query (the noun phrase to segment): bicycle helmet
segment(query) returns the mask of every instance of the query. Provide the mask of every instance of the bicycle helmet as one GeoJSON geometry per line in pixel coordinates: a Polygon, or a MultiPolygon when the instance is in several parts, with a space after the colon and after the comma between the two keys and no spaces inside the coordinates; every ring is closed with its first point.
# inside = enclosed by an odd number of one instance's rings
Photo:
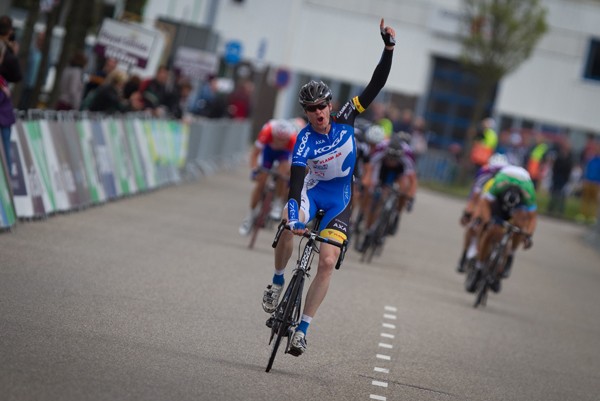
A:
{"type": "Polygon", "coordinates": [[[496,167],[504,167],[510,164],[506,155],[498,153],[496,153],[492,155],[488,161],[488,165],[493,168],[496,167]]]}
{"type": "Polygon", "coordinates": [[[502,197],[502,208],[507,211],[511,210],[520,204],[522,196],[521,191],[519,187],[515,185],[511,185],[503,192],[502,197]]]}
{"type": "Polygon", "coordinates": [[[294,125],[290,121],[286,120],[274,120],[272,123],[272,132],[273,138],[278,139],[287,139],[295,133],[296,133],[296,129],[294,125]]]}
{"type": "Polygon", "coordinates": [[[366,130],[366,134],[365,134],[367,142],[374,145],[379,143],[383,141],[385,138],[385,133],[384,128],[380,126],[375,124],[373,125],[372,125],[366,130]]]}
{"type": "Polygon", "coordinates": [[[299,97],[299,103],[304,107],[310,105],[314,105],[323,102],[329,102],[332,98],[331,90],[329,88],[324,82],[312,80],[300,88],[299,97]]]}
{"type": "Polygon", "coordinates": [[[401,135],[395,134],[390,139],[388,145],[386,149],[386,156],[396,159],[398,159],[404,155],[404,146],[405,140],[401,135]]]}

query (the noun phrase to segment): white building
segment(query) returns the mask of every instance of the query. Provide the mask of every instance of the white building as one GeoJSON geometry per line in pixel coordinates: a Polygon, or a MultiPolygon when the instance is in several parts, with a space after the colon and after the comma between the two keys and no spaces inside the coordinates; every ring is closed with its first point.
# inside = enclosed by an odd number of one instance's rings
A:
{"type": "MultiPolygon", "coordinates": [[[[274,111],[276,117],[290,116],[300,111],[295,103],[299,86],[311,78],[321,78],[332,86],[334,97],[343,96],[343,102],[368,82],[383,48],[378,26],[381,17],[397,31],[397,43],[392,70],[385,89],[397,101],[404,107],[410,107],[425,117],[433,130],[448,138],[465,129],[469,115],[468,96],[469,88],[465,87],[457,60],[461,46],[456,38],[461,10],[461,0],[245,0],[171,1],[149,0],[145,14],[147,22],[162,14],[190,23],[211,26],[221,39],[217,52],[224,53],[226,42],[237,41],[242,44],[242,59],[257,65],[291,72],[289,83],[279,91],[274,111]]],[[[502,128],[531,128],[553,133],[570,133],[574,142],[580,143],[585,132],[600,135],[600,2],[591,0],[542,0],[543,5],[548,9],[548,30],[530,58],[500,83],[492,109],[502,128]]]]}

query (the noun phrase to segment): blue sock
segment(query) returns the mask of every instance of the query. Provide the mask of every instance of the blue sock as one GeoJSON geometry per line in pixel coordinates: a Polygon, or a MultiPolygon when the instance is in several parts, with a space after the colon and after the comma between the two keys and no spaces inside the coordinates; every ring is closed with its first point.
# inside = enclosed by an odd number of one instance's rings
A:
{"type": "Polygon", "coordinates": [[[308,328],[310,323],[304,320],[301,320],[301,321],[297,328],[297,331],[302,331],[306,336],[307,330],[308,328]]]}
{"type": "Polygon", "coordinates": [[[279,274],[274,274],[272,282],[275,284],[283,286],[285,281],[284,279],[284,275],[283,274],[277,275],[279,274]]]}

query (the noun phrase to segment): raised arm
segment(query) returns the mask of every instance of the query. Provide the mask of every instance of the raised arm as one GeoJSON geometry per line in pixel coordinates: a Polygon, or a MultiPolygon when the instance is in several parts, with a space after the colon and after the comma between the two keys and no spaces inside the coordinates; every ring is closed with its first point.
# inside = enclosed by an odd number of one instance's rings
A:
{"type": "Polygon", "coordinates": [[[380,32],[385,45],[384,51],[378,64],[375,69],[371,79],[363,91],[358,97],[359,106],[365,109],[370,105],[384,86],[386,82],[391,68],[392,62],[393,51],[395,44],[395,30],[388,26],[384,26],[384,20],[382,17],[380,24],[380,32]]]}

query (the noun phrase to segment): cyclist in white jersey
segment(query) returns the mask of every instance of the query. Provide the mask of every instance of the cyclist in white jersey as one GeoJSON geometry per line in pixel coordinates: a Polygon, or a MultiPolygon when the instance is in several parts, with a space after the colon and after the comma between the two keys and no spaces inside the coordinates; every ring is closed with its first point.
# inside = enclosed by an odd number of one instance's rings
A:
{"type": "MultiPolygon", "coordinates": [[[[385,84],[391,68],[395,37],[394,29],[384,26],[383,17],[380,23],[380,30],[385,46],[382,56],[368,84],[361,94],[346,102],[336,114],[332,116],[331,91],[324,82],[311,81],[302,87],[299,94],[299,101],[310,123],[298,134],[292,158],[289,198],[284,214],[292,231],[284,231],[275,250],[275,273],[263,296],[263,309],[270,314],[275,310],[284,284],[283,273],[293,251],[293,233],[299,235],[306,231],[306,223],[314,218],[318,209],[325,209],[320,235],[340,241],[347,239],[351,209],[352,178],[356,159],[356,147],[354,135],[354,119],[370,105],[385,84]]],[[[306,332],[313,317],[327,293],[332,272],[340,251],[337,247],[324,243],[320,247],[318,268],[307,294],[301,321],[291,340],[290,354],[300,356],[306,349],[306,332]]]]}

